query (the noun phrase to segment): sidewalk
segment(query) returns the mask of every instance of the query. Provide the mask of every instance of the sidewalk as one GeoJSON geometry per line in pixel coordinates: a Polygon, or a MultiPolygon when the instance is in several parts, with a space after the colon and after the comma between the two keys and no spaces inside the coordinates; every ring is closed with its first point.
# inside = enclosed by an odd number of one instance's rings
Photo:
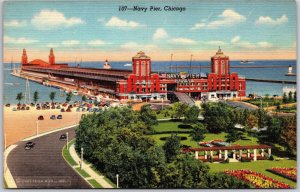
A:
{"type": "MultiPolygon", "coordinates": [[[[84,162],[83,161],[82,167],[84,171],[88,173],[91,177],[85,179],[87,180],[94,179],[104,188],[113,188],[104,178],[104,176],[100,175],[93,170],[90,166],[91,166],[91,164],[87,164],[84,162]]],[[[81,161],[80,158],[77,153],[76,153],[74,144],[70,146],[69,151],[69,152],[71,156],[75,162],[79,162],[81,161]]],[[[79,167],[77,166],[73,166],[73,168],[79,167]]]]}

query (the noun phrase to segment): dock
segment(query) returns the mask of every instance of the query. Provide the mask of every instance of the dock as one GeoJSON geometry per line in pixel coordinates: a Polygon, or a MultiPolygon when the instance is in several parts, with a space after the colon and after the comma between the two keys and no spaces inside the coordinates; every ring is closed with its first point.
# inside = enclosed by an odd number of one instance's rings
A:
{"type": "Polygon", "coordinates": [[[298,83],[296,81],[288,80],[280,80],[264,79],[248,78],[245,79],[248,81],[263,82],[274,83],[289,84],[294,84],[298,83]]]}
{"type": "MultiPolygon", "coordinates": [[[[250,65],[252,66],[230,66],[230,68],[288,68],[288,66],[284,65],[285,66],[272,65],[268,66],[252,65],[254,66],[250,65]]],[[[170,66],[170,68],[210,68],[210,66],[170,66]]]]}

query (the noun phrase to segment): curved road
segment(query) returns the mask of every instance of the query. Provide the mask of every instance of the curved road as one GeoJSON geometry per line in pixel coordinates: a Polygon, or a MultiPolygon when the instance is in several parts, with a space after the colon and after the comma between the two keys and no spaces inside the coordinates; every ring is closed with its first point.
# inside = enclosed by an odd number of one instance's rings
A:
{"type": "Polygon", "coordinates": [[[80,176],[72,169],[62,156],[62,149],[66,142],[67,141],[60,141],[59,139],[60,135],[68,131],[70,140],[75,137],[75,128],[64,130],[56,132],[30,140],[36,143],[33,149],[29,150],[25,150],[24,147],[27,141],[21,141],[17,143],[18,146],[8,155],[7,159],[7,163],[9,168],[18,188],[91,188],[91,186],[80,176]]]}

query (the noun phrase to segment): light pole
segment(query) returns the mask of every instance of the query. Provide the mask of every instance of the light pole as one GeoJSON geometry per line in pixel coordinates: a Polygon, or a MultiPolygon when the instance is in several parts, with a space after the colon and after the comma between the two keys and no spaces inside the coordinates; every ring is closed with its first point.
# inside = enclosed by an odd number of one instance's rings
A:
{"type": "Polygon", "coordinates": [[[120,175],[116,174],[117,182],[117,188],[119,188],[119,176],[120,175]]]}
{"type": "Polygon", "coordinates": [[[66,132],[66,136],[67,144],[67,150],[68,148],[68,140],[69,140],[68,136],[68,132],[66,132]]]}
{"type": "Polygon", "coordinates": [[[36,124],[36,136],[38,136],[38,131],[39,121],[37,119],[36,124]]]}
{"type": "Polygon", "coordinates": [[[81,146],[81,170],[83,167],[83,148],[81,146]]]}

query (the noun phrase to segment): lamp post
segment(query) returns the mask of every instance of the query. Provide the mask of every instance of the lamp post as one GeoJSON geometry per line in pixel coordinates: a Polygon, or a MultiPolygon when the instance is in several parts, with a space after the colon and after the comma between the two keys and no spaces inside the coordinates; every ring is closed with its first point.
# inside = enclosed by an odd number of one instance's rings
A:
{"type": "Polygon", "coordinates": [[[68,136],[68,132],[66,132],[66,136],[67,144],[67,150],[68,148],[68,140],[69,140],[68,136]]]}
{"type": "Polygon", "coordinates": [[[83,148],[81,146],[81,170],[83,167],[83,148]]]}
{"type": "Polygon", "coordinates": [[[38,136],[38,131],[39,121],[37,119],[36,124],[36,136],[38,136]]]}
{"type": "Polygon", "coordinates": [[[119,176],[120,175],[116,174],[117,182],[117,188],[119,188],[119,176]]]}

